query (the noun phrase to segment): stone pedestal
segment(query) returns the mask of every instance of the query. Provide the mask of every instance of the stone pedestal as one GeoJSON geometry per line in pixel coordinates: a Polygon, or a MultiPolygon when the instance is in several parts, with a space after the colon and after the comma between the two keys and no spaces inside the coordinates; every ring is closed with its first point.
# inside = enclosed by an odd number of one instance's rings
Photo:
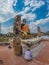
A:
{"type": "Polygon", "coordinates": [[[21,43],[20,39],[14,38],[13,41],[14,53],[16,55],[21,55],[21,43]]]}

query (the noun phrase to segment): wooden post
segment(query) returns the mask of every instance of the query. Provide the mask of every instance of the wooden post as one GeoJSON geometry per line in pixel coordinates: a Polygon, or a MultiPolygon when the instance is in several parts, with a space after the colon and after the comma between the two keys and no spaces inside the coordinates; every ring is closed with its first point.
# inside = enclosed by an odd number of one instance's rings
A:
{"type": "Polygon", "coordinates": [[[21,39],[20,41],[21,35],[21,16],[17,15],[15,18],[14,26],[13,30],[14,34],[13,43],[14,51],[15,55],[21,55],[21,49],[22,51],[21,46],[21,39]]]}

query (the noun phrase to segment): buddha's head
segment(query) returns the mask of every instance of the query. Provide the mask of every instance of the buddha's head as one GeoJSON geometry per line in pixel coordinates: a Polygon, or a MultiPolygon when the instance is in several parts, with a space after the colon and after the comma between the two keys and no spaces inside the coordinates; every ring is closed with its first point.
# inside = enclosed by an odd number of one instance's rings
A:
{"type": "Polygon", "coordinates": [[[23,24],[26,24],[26,19],[23,19],[23,24]]]}

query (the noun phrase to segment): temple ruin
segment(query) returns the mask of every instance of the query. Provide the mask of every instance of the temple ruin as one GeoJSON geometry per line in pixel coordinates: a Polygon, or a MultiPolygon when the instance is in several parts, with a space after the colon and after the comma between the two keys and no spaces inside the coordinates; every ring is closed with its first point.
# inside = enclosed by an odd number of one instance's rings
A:
{"type": "Polygon", "coordinates": [[[14,26],[13,31],[14,32],[13,43],[14,51],[15,55],[21,55],[21,39],[20,41],[21,35],[21,31],[20,33],[21,29],[21,16],[17,15],[15,18],[14,26]]]}

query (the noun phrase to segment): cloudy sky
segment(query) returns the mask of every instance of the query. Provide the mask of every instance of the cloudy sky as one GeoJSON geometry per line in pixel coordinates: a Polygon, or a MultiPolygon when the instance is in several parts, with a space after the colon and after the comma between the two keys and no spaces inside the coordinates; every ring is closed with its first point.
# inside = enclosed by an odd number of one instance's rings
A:
{"type": "Polygon", "coordinates": [[[25,18],[26,18],[27,24],[29,26],[30,30],[32,33],[37,32],[37,27],[40,26],[41,30],[44,32],[49,31],[49,0],[0,0],[0,16],[1,28],[1,32],[4,33],[12,32],[13,30],[14,17],[17,15],[21,15],[22,19],[25,18]]]}

